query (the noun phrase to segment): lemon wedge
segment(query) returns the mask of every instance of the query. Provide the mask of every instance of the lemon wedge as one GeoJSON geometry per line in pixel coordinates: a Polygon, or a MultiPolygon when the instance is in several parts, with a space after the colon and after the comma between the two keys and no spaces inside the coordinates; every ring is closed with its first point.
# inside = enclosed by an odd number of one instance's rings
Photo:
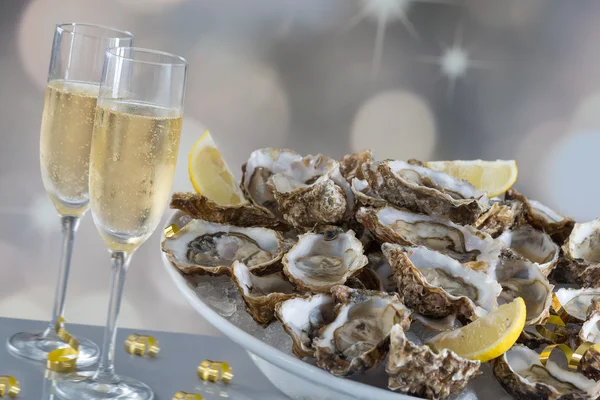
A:
{"type": "Polygon", "coordinates": [[[475,321],[456,330],[443,332],[429,340],[428,344],[439,350],[446,348],[452,350],[460,356],[473,360],[488,361],[502,355],[512,347],[520,335],[524,327],[526,318],[526,307],[523,299],[519,297],[512,302],[501,306],[487,315],[475,321]]]}
{"type": "Polygon", "coordinates": [[[191,150],[188,157],[188,170],[191,182],[196,192],[221,205],[236,205],[244,202],[244,196],[239,186],[208,131],[206,131],[200,139],[196,141],[191,150]]]}
{"type": "Polygon", "coordinates": [[[497,196],[507,191],[515,183],[518,173],[517,165],[515,160],[498,160],[494,161],[474,160],[456,160],[454,161],[434,161],[426,162],[425,166],[432,169],[444,172],[457,178],[463,179],[468,181],[478,189],[487,192],[489,197],[497,196]]]}

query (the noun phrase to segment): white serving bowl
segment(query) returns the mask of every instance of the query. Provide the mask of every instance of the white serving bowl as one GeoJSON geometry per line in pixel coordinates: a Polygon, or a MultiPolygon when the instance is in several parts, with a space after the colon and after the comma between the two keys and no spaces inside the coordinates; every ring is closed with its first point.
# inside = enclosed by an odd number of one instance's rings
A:
{"type": "MultiPolygon", "coordinates": [[[[359,400],[408,400],[416,398],[359,382],[334,376],[329,373],[281,351],[258,339],[230,322],[221,316],[205,303],[201,297],[168,259],[161,250],[161,255],[165,268],[179,290],[197,312],[223,334],[246,350],[255,364],[276,387],[292,399],[313,400],[338,400],[342,399],[359,400]]],[[[176,222],[182,214],[175,211],[168,220],[166,226],[176,222]]],[[[241,309],[235,312],[246,312],[241,309]]]]}

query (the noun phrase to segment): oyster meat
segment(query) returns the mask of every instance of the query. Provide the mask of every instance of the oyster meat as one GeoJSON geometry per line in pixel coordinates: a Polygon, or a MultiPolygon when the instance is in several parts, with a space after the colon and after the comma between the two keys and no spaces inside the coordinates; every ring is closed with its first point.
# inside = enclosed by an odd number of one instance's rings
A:
{"type": "Polygon", "coordinates": [[[427,345],[420,346],[408,340],[401,325],[394,325],[391,330],[389,357],[386,369],[389,376],[388,387],[392,390],[396,390],[413,395],[430,399],[441,399],[458,393],[466,386],[469,381],[479,375],[480,362],[466,359],[459,356],[448,349],[444,349],[438,353],[433,352],[427,345]]]}
{"type": "Polygon", "coordinates": [[[246,264],[253,273],[267,273],[280,267],[281,258],[287,249],[287,245],[281,234],[270,229],[258,227],[248,228],[213,223],[201,220],[192,220],[173,236],[166,238],[162,243],[162,249],[182,273],[186,275],[204,274],[217,275],[229,274],[234,261],[240,261],[246,264]]]}
{"type": "Polygon", "coordinates": [[[418,214],[388,206],[378,209],[363,207],[357,211],[356,218],[381,241],[406,245],[421,245],[448,255],[462,263],[473,262],[472,268],[493,271],[498,260],[499,255],[503,247],[503,243],[470,226],[464,226],[456,224],[444,218],[418,214]]]}
{"type": "Polygon", "coordinates": [[[495,376],[507,392],[517,399],[546,399],[550,400],[585,399],[596,399],[600,393],[600,384],[588,379],[580,373],[567,370],[560,367],[554,362],[549,360],[545,367],[540,363],[538,353],[522,345],[516,345],[494,361],[493,371],[495,376]]]}
{"type": "Polygon", "coordinates": [[[363,245],[355,236],[353,230],[341,233],[334,231],[322,233],[309,233],[301,235],[296,245],[292,247],[283,259],[284,271],[290,280],[301,290],[306,290],[316,292],[328,292],[332,286],[345,283],[348,278],[356,273],[368,263],[367,257],[363,255],[363,245]]]}
{"type": "Polygon", "coordinates": [[[275,315],[281,323],[285,331],[293,340],[292,350],[295,355],[300,358],[305,357],[314,357],[314,352],[313,341],[322,327],[332,322],[335,317],[334,309],[335,303],[332,297],[328,294],[315,294],[317,295],[297,297],[278,303],[275,307],[275,315]]]}
{"type": "Polygon", "coordinates": [[[560,250],[557,244],[551,238],[551,237],[542,231],[533,228],[529,226],[522,226],[513,230],[504,232],[498,239],[504,242],[506,246],[516,253],[539,267],[546,278],[558,263],[560,250]]]}
{"type": "Polygon", "coordinates": [[[474,186],[467,182],[453,177],[443,172],[434,170],[402,161],[392,161],[388,160],[371,164],[366,170],[366,178],[370,186],[384,199],[394,205],[430,215],[443,216],[462,224],[471,224],[490,207],[489,200],[484,192],[478,191],[474,186]]]}
{"type": "Polygon", "coordinates": [[[600,287],[600,218],[592,221],[584,223],[576,223],[572,231],[562,248],[567,260],[567,268],[575,280],[585,287],[600,287]]]}
{"type": "Polygon", "coordinates": [[[373,291],[366,291],[351,289],[344,286],[334,286],[331,291],[337,304],[335,308],[335,319],[320,330],[319,335],[313,342],[316,349],[315,354],[318,366],[338,376],[348,376],[362,373],[379,365],[387,355],[389,344],[389,337],[392,326],[399,323],[406,330],[410,325],[410,312],[403,304],[397,294],[391,295],[373,291]]]}
{"type": "Polygon", "coordinates": [[[403,296],[406,305],[416,312],[428,317],[441,318],[454,314],[464,320],[473,320],[488,313],[498,307],[497,298],[503,288],[498,283],[485,273],[468,268],[449,257],[421,246],[412,248],[387,243],[381,246],[393,270],[399,293],[403,296]]]}
{"type": "Polygon", "coordinates": [[[282,272],[276,272],[268,275],[260,276],[254,275],[244,263],[235,260],[232,267],[232,278],[239,290],[249,313],[257,323],[264,327],[268,326],[275,318],[274,311],[277,304],[294,296],[294,287],[290,282],[286,280],[282,272]]]}

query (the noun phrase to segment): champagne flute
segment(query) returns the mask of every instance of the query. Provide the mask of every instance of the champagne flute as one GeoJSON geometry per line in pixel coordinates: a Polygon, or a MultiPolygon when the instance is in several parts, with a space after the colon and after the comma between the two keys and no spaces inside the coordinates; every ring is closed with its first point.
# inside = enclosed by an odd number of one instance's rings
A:
{"type": "Polygon", "coordinates": [[[120,47],[107,49],[93,132],[90,161],[90,197],[93,219],[100,234],[111,252],[112,276],[108,314],[101,357],[97,371],[84,377],[79,376],[57,382],[56,389],[60,397],[69,400],[104,399],[134,399],[145,400],[154,398],[152,390],[142,382],[116,375],[114,365],[115,342],[125,276],[132,254],[156,229],[168,201],[176,165],[182,121],[183,105],[188,61],[175,55],[146,49],[120,47]]]}
{"type": "MultiPolygon", "coordinates": [[[[81,218],[89,208],[88,184],[89,156],[93,125],[105,50],[109,47],[130,46],[133,40],[132,33],[102,26],[78,23],[58,24],[55,30],[41,127],[40,154],[41,169],[44,186],[61,218],[63,237],[62,254],[54,302],[52,320],[43,332],[20,332],[8,339],[8,348],[13,354],[38,361],[45,361],[49,352],[68,345],[56,335],[56,326],[62,323],[74,236],[81,218]]],[[[88,339],[78,338],[79,346],[78,366],[86,366],[95,363],[99,355],[99,348],[88,339]]]]}

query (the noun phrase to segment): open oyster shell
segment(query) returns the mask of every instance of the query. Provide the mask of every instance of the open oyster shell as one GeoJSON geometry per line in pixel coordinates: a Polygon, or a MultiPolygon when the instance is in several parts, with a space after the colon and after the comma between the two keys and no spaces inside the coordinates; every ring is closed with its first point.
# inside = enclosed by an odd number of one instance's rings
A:
{"type": "Polygon", "coordinates": [[[438,353],[433,352],[427,345],[420,346],[408,340],[404,333],[404,329],[399,325],[395,325],[391,328],[389,358],[386,369],[389,376],[388,387],[392,390],[396,390],[413,395],[430,399],[441,399],[458,393],[466,386],[469,381],[479,375],[480,362],[466,359],[459,356],[448,349],[444,349],[438,353]]]}
{"type": "Polygon", "coordinates": [[[300,290],[306,290],[316,292],[328,292],[332,286],[345,283],[348,278],[356,273],[368,263],[367,257],[363,255],[363,245],[355,236],[353,230],[341,233],[334,231],[326,232],[321,234],[315,233],[309,233],[301,235],[296,243],[283,258],[284,271],[290,280],[295,283],[300,290]]]}
{"type": "Polygon", "coordinates": [[[538,266],[546,278],[558,263],[560,250],[559,246],[553,241],[551,237],[542,231],[533,228],[529,226],[522,226],[513,230],[507,231],[497,238],[504,242],[506,246],[519,255],[538,266]]]}
{"type": "Polygon", "coordinates": [[[588,379],[579,373],[560,368],[557,364],[549,360],[545,368],[540,362],[538,353],[524,346],[515,345],[506,353],[494,361],[493,371],[495,376],[507,392],[517,399],[546,399],[551,400],[596,399],[600,393],[600,384],[588,379]]]}
{"type": "Polygon", "coordinates": [[[271,213],[256,207],[247,202],[239,205],[232,205],[222,206],[205,197],[200,194],[194,193],[178,193],[173,194],[170,205],[171,208],[181,210],[194,218],[216,223],[227,224],[244,227],[250,227],[257,226],[271,228],[280,227],[281,223],[271,213]]]}
{"type": "Polygon", "coordinates": [[[496,238],[509,229],[515,224],[515,220],[519,209],[516,203],[514,204],[503,204],[498,201],[492,203],[491,208],[481,215],[473,225],[477,229],[490,235],[491,237],[496,238]]]}
{"type": "Polygon", "coordinates": [[[258,227],[242,227],[213,223],[202,220],[192,220],[173,236],[166,238],[162,243],[162,249],[182,273],[186,275],[220,275],[229,274],[234,261],[240,261],[246,264],[253,273],[259,274],[266,273],[280,268],[280,261],[288,247],[281,234],[270,229],[258,227]]]}
{"type": "Polygon", "coordinates": [[[455,314],[463,320],[473,320],[488,313],[497,307],[497,298],[503,288],[485,273],[468,268],[449,257],[421,246],[412,248],[386,243],[381,247],[393,270],[399,293],[403,296],[406,305],[416,312],[429,317],[440,318],[455,314]]]}
{"type": "Polygon", "coordinates": [[[505,201],[521,202],[523,206],[522,215],[517,218],[523,219],[529,224],[536,228],[544,231],[550,235],[558,244],[562,244],[569,235],[574,226],[575,222],[573,219],[561,215],[536,200],[530,200],[514,189],[509,189],[505,195],[505,201]]]}
{"type": "Polygon", "coordinates": [[[384,199],[394,205],[430,215],[443,216],[462,224],[473,224],[480,215],[490,207],[486,194],[477,190],[474,186],[465,181],[457,179],[443,172],[437,171],[418,165],[410,164],[403,161],[392,161],[388,160],[371,164],[366,170],[366,178],[370,186],[384,199]]]}
{"type": "Polygon", "coordinates": [[[552,302],[552,293],[555,286],[550,284],[548,280],[537,265],[526,260],[523,257],[517,256],[511,251],[503,251],[500,257],[501,261],[496,271],[496,279],[502,286],[502,292],[500,296],[500,300],[505,303],[513,301],[517,297],[522,297],[526,305],[526,325],[544,324],[549,315],[550,309],[552,302]]]}
{"type": "Polygon", "coordinates": [[[366,291],[351,289],[344,286],[334,286],[332,290],[332,294],[337,304],[335,308],[335,320],[321,329],[318,337],[314,339],[315,354],[318,366],[338,376],[348,376],[362,373],[380,364],[386,356],[389,348],[389,335],[393,325],[399,324],[406,330],[410,325],[410,312],[403,304],[397,294],[391,295],[373,291],[366,291]]]}
{"type": "Polygon", "coordinates": [[[243,167],[242,188],[246,196],[255,206],[267,211],[297,228],[311,228],[316,225],[339,223],[351,214],[354,207],[354,196],[349,184],[340,173],[338,162],[322,155],[303,157],[290,150],[282,149],[265,148],[253,152],[243,167]]]}
{"type": "Polygon", "coordinates": [[[275,314],[277,318],[281,323],[285,331],[292,339],[292,350],[295,355],[300,358],[305,357],[313,357],[315,351],[313,345],[313,340],[317,335],[320,329],[334,320],[335,316],[334,309],[335,303],[331,295],[327,294],[315,294],[317,295],[297,297],[278,303],[275,307],[275,314]]]}
{"type": "Polygon", "coordinates": [[[383,207],[387,205],[387,201],[383,199],[371,188],[366,180],[360,180],[357,178],[353,178],[351,182],[351,189],[355,196],[357,204],[364,206],[383,207]]]}
{"type": "Polygon", "coordinates": [[[447,219],[441,217],[419,214],[389,206],[376,209],[365,207],[360,208],[357,212],[356,218],[381,241],[406,245],[421,245],[448,255],[462,263],[473,262],[472,268],[494,271],[503,243],[470,226],[464,226],[456,224],[447,219]]]}
{"type": "Polygon", "coordinates": [[[371,150],[366,150],[356,153],[348,154],[342,157],[339,162],[340,167],[339,169],[342,176],[346,179],[348,183],[351,183],[354,178],[356,178],[360,180],[364,180],[363,169],[363,165],[367,165],[371,163],[373,159],[373,155],[371,150]]]}
{"type": "Polygon", "coordinates": [[[365,265],[356,275],[349,277],[345,284],[345,285],[349,287],[354,289],[369,290],[384,291],[383,283],[379,274],[373,269],[365,265]]]}
{"type": "Polygon", "coordinates": [[[277,304],[294,296],[295,288],[290,282],[286,280],[282,272],[276,272],[268,275],[260,276],[254,275],[244,263],[235,260],[232,267],[232,278],[239,290],[249,313],[257,323],[264,327],[268,326],[275,318],[274,311],[277,304]]]}
{"type": "Polygon", "coordinates": [[[561,288],[554,292],[563,309],[569,314],[571,321],[580,324],[584,323],[587,318],[587,314],[594,308],[590,309],[590,308],[595,297],[600,297],[600,288],[585,288],[579,289],[561,288]]]}
{"type": "Polygon", "coordinates": [[[567,259],[567,267],[573,278],[583,286],[588,287],[600,287],[600,218],[592,221],[584,223],[577,223],[563,246],[563,251],[567,259]]]}

